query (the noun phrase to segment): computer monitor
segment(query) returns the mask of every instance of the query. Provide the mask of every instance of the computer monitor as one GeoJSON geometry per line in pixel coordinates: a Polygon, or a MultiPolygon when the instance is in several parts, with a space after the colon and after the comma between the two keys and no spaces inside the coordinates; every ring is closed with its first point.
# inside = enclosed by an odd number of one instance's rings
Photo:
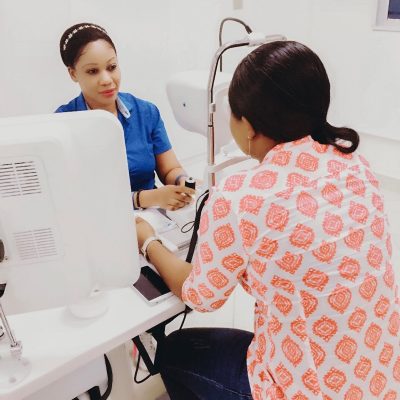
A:
{"type": "Polygon", "coordinates": [[[0,119],[0,238],[4,245],[4,258],[0,263],[0,283],[7,283],[5,293],[1,299],[6,315],[80,303],[93,298],[93,289],[104,290],[132,285],[138,278],[140,269],[123,130],[118,120],[111,113],[98,110],[0,119]]]}

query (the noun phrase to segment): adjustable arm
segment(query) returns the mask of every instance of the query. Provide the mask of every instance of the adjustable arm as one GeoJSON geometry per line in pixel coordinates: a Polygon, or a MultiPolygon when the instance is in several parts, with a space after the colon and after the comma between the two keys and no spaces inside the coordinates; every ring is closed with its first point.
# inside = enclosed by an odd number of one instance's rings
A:
{"type": "MultiPolygon", "coordinates": [[[[262,34],[254,32],[250,32],[244,39],[226,43],[219,47],[215,54],[211,65],[208,83],[207,109],[208,113],[208,134],[207,138],[208,150],[208,159],[207,157],[209,171],[211,171],[213,166],[215,165],[215,144],[214,121],[215,105],[213,102],[213,93],[215,78],[219,61],[223,53],[229,49],[239,47],[247,46],[251,47],[275,41],[286,40],[285,36],[277,34],[266,36],[262,34]]],[[[208,180],[207,184],[209,189],[215,185],[215,172],[209,172],[207,178],[208,180]]]]}

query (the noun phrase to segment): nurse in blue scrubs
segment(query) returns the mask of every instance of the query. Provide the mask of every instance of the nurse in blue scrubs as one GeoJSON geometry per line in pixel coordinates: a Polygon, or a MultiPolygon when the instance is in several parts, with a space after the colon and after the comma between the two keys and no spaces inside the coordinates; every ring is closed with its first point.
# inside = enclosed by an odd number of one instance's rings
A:
{"type": "Polygon", "coordinates": [[[126,149],[133,203],[134,207],[139,209],[154,206],[170,210],[176,210],[191,202],[193,190],[184,186],[184,181],[187,176],[173,151],[158,109],[154,104],[136,97],[131,94],[119,92],[121,76],[115,46],[105,29],[98,25],[90,23],[81,23],[68,28],[61,37],[60,44],[60,54],[72,80],[78,83],[81,89],[81,94],[67,104],[60,106],[55,112],[62,112],[81,111],[93,109],[102,109],[113,113],[119,120],[124,130],[126,149]],[[155,171],[164,186],[155,188],[155,171]]]}

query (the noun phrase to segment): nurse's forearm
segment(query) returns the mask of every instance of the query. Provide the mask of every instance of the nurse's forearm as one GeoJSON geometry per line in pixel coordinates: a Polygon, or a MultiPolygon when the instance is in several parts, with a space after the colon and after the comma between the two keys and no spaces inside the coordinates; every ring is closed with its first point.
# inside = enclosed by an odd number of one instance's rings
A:
{"type": "Polygon", "coordinates": [[[177,167],[172,169],[168,172],[164,178],[164,184],[179,185],[180,185],[183,180],[187,177],[187,173],[185,171],[182,167],[177,167]]]}
{"type": "Polygon", "coordinates": [[[173,293],[180,298],[182,297],[182,287],[184,282],[192,270],[192,265],[179,258],[174,254],[172,253],[159,242],[157,241],[151,241],[147,248],[147,254],[150,261],[155,267],[164,281],[173,293]]]}
{"type": "Polygon", "coordinates": [[[146,208],[155,206],[159,206],[159,198],[158,194],[157,189],[151,189],[149,190],[141,190],[139,194],[138,192],[136,195],[136,202],[135,202],[137,207],[146,208]]]}

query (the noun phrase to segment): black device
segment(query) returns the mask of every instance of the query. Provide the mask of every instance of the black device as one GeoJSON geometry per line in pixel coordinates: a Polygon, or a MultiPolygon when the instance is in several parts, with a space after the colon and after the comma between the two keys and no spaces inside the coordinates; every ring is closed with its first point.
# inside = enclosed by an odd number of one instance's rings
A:
{"type": "Polygon", "coordinates": [[[185,179],[185,186],[189,188],[196,189],[196,183],[195,179],[191,178],[193,177],[189,177],[185,179]]]}
{"type": "Polygon", "coordinates": [[[169,297],[173,294],[158,273],[149,266],[143,266],[141,269],[139,279],[132,285],[137,291],[147,302],[151,304],[155,304],[169,297]]]}

